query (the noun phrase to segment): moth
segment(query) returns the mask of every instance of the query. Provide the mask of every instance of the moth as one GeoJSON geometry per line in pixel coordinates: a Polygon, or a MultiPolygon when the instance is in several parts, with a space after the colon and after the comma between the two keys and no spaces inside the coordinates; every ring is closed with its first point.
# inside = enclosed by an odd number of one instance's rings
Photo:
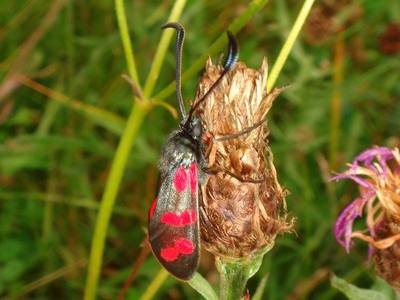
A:
{"type": "Polygon", "coordinates": [[[200,253],[199,204],[201,196],[200,184],[205,180],[207,163],[204,154],[202,138],[203,130],[201,120],[194,115],[201,102],[206,100],[225,75],[234,67],[238,57],[238,48],[236,40],[230,32],[227,33],[229,42],[228,54],[224,64],[222,73],[202,98],[195,102],[187,114],[183,101],[181,89],[181,77],[182,51],[185,34],[184,27],[178,23],[167,23],[162,28],[172,28],[176,30],[176,96],[179,107],[181,120],[178,128],[170,134],[162,150],[159,166],[161,184],[157,196],[153,201],[150,208],[148,229],[150,246],[155,256],[164,268],[177,278],[183,280],[189,280],[197,269],[199,261],[200,253]]]}

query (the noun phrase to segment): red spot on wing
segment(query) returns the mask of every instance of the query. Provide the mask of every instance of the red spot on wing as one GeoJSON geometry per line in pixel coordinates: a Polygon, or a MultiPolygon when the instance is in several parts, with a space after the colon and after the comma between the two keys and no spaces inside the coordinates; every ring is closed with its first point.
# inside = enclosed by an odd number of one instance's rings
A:
{"type": "Polygon", "coordinates": [[[179,227],[194,224],[196,221],[196,211],[192,209],[188,209],[179,214],[172,212],[167,212],[162,215],[160,219],[161,222],[168,225],[179,227]]]}
{"type": "Polygon", "coordinates": [[[181,221],[181,225],[184,226],[188,225],[193,224],[196,222],[196,211],[194,210],[185,210],[181,215],[180,217],[181,221]]]}
{"type": "Polygon", "coordinates": [[[177,170],[174,177],[174,183],[175,189],[179,192],[181,192],[185,190],[187,186],[187,172],[183,166],[180,166],[177,170]]]}
{"type": "Polygon", "coordinates": [[[162,248],[160,252],[160,255],[165,261],[170,262],[174,261],[178,258],[179,254],[179,253],[175,247],[168,247],[166,248],[162,248]]]}
{"type": "Polygon", "coordinates": [[[181,217],[175,213],[171,212],[166,212],[161,216],[160,221],[163,223],[174,226],[181,226],[181,217]]]}
{"type": "Polygon", "coordinates": [[[179,238],[175,243],[175,249],[181,254],[187,254],[185,255],[192,254],[194,251],[195,247],[192,241],[188,239],[184,238],[179,238]]]}
{"type": "Polygon", "coordinates": [[[176,240],[173,247],[166,247],[161,249],[160,254],[160,255],[165,261],[170,262],[174,261],[178,258],[180,254],[185,255],[189,255],[193,253],[195,249],[195,246],[191,240],[184,238],[178,238],[180,239],[176,240]]]}
{"type": "Polygon", "coordinates": [[[197,165],[196,163],[192,163],[189,168],[189,175],[190,187],[192,194],[195,194],[197,192],[198,182],[197,165]]]}
{"type": "Polygon", "coordinates": [[[157,202],[157,198],[153,198],[155,199],[153,200],[151,206],[149,210],[149,218],[152,218],[153,217],[157,202]]]}

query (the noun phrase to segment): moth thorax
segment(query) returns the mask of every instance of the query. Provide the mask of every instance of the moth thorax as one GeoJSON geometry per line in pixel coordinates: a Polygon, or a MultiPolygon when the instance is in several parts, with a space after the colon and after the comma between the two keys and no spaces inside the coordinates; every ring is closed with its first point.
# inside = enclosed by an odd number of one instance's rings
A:
{"type": "Polygon", "coordinates": [[[179,162],[183,167],[187,169],[190,165],[195,159],[195,155],[193,152],[189,151],[177,151],[174,156],[176,162],[179,162]]]}

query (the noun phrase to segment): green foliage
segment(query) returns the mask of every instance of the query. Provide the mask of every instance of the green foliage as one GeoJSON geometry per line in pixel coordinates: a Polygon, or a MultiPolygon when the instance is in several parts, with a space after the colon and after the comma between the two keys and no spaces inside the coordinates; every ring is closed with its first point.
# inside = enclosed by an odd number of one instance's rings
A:
{"type": "Polygon", "coordinates": [[[207,300],[217,300],[218,298],[215,292],[208,282],[208,281],[203,278],[198,272],[196,272],[193,277],[188,283],[191,286],[197,291],[207,300]]]}
{"type": "Polygon", "coordinates": [[[333,287],[339,290],[346,295],[348,299],[353,300],[362,300],[366,299],[373,300],[386,300],[395,299],[393,294],[392,297],[390,297],[381,292],[371,289],[363,289],[349,283],[343,279],[337,277],[334,274],[331,278],[331,283],[333,287]]]}
{"type": "MultiPolygon", "coordinates": [[[[22,0],[0,2],[0,92],[11,71],[15,70],[67,98],[57,98],[54,93],[41,93],[19,80],[11,82],[16,86],[0,98],[0,298],[41,299],[81,299],[84,292],[91,244],[100,203],[120,139],[134,102],[131,87],[120,75],[132,73],[127,67],[113,1],[67,1],[43,36],[21,60],[26,43],[43,21],[53,1],[22,0]]],[[[334,19],[344,27],[341,32],[344,49],[341,83],[334,80],[335,48],[340,41],[339,33],[323,31],[328,37],[311,40],[311,29],[305,26],[275,85],[290,85],[271,109],[269,121],[271,132],[269,140],[272,148],[280,182],[290,191],[287,201],[290,214],[296,217],[296,233],[278,237],[274,248],[266,255],[259,271],[249,282],[249,293],[253,295],[265,274],[269,274],[262,299],[343,299],[343,295],[330,285],[328,273],[332,271],[356,285],[365,287],[377,282],[373,270],[365,265],[367,250],[363,242],[356,242],[349,256],[333,240],[332,227],[339,211],[353,196],[348,184],[331,184],[326,181],[333,171],[339,171],[361,150],[375,144],[390,146],[399,145],[400,112],[399,55],[385,55],[380,51],[379,38],[389,23],[399,22],[398,0],[370,1],[350,1],[334,19]],[[334,92],[340,96],[338,126],[331,126],[332,111],[331,102],[334,92]],[[338,132],[338,146],[332,149],[332,131],[338,132]],[[335,152],[336,161],[332,163],[330,150],[335,152]],[[354,18],[347,23],[345,11],[354,18]]],[[[116,299],[141,252],[147,223],[147,210],[156,193],[158,153],[167,135],[177,122],[166,109],[158,105],[150,107],[136,132],[134,148],[126,151],[126,163],[108,227],[101,268],[98,299],[116,299]]],[[[184,98],[193,99],[199,73],[204,63],[199,57],[210,54],[215,62],[223,51],[224,40],[210,52],[206,51],[249,6],[242,1],[188,1],[179,20],[187,27],[187,38],[184,50],[184,98]]],[[[300,9],[302,0],[271,1],[236,30],[240,46],[240,60],[258,69],[265,55],[272,66],[300,9]]],[[[124,1],[129,33],[132,40],[139,83],[144,87],[162,32],[160,28],[170,15],[173,3],[169,1],[124,1]]],[[[160,72],[149,94],[176,107],[173,91],[174,57],[172,47],[168,47],[160,72]]],[[[125,299],[140,299],[160,272],[159,265],[150,253],[145,256],[125,299]]],[[[201,299],[201,295],[186,285],[168,276],[157,288],[154,299],[201,299]]],[[[215,286],[216,271],[210,256],[205,252],[199,272],[215,286]]]]}

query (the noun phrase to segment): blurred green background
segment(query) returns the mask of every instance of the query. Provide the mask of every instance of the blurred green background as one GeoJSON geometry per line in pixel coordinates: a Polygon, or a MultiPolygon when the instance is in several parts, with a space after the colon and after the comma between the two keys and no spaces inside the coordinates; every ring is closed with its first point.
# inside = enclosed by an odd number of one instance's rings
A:
{"type": "MultiPolygon", "coordinates": [[[[19,0],[0,2],[0,297],[24,299],[81,299],[84,289],[92,236],[99,204],[118,142],[133,103],[131,87],[121,76],[127,69],[112,1],[36,0],[19,0]]],[[[371,145],[400,146],[400,2],[396,0],[321,0],[316,2],[296,44],[278,79],[277,86],[290,85],[276,102],[269,115],[270,140],[280,183],[290,191],[287,201],[290,215],[296,218],[295,233],[277,237],[276,245],[265,258],[261,269],[247,286],[252,295],[262,276],[269,272],[264,299],[345,299],[328,283],[331,272],[359,286],[366,287],[377,284],[373,269],[367,265],[366,245],[358,241],[349,256],[336,242],[332,234],[332,226],[338,213],[357,191],[353,184],[327,182],[333,171],[340,171],[358,153],[371,145]]],[[[98,299],[116,299],[133,269],[138,271],[125,299],[139,299],[161,268],[151,254],[144,253],[140,245],[144,241],[148,207],[156,192],[157,163],[161,146],[178,121],[162,106],[151,110],[140,129],[129,158],[108,231],[98,293],[98,299]]],[[[237,35],[240,45],[240,59],[250,67],[259,68],[264,55],[273,65],[303,1],[289,0],[271,1],[256,14],[237,35]]],[[[187,70],[248,6],[248,1],[187,1],[180,21],[187,29],[182,70],[187,70]]],[[[146,80],[161,34],[161,25],[167,21],[173,1],[126,0],[125,7],[141,84],[146,80]]],[[[189,286],[169,277],[157,292],[155,299],[201,299],[189,286]]],[[[174,49],[170,44],[154,93],[155,95],[174,80],[174,49]]],[[[217,277],[212,257],[204,253],[199,271],[212,283],[216,285],[217,277]]],[[[184,99],[193,99],[200,72],[184,81],[184,99]]],[[[176,107],[173,90],[167,101],[176,107]]]]}

